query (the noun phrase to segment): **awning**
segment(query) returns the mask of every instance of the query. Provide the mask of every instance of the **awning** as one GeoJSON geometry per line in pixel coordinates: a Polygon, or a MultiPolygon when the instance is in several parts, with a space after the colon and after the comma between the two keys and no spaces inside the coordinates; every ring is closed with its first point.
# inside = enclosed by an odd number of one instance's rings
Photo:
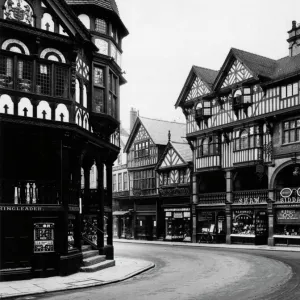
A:
{"type": "Polygon", "coordinates": [[[129,211],[114,211],[113,214],[113,216],[120,216],[125,215],[129,213],[129,211]]]}

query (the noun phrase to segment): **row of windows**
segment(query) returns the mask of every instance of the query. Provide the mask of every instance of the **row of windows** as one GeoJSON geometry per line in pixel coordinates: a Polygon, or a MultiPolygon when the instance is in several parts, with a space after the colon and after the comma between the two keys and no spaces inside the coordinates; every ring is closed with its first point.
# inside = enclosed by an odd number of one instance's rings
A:
{"type": "Polygon", "coordinates": [[[133,172],[133,189],[152,189],[156,187],[156,181],[155,174],[156,174],[154,170],[144,170],[140,171],[137,171],[133,172]]]}
{"type": "Polygon", "coordinates": [[[171,174],[171,172],[164,172],[161,174],[162,178],[162,184],[165,185],[169,185],[173,183],[186,183],[187,181],[186,169],[182,169],[178,171],[179,173],[177,177],[175,176],[172,181],[171,174]]]}
{"type": "Polygon", "coordinates": [[[219,155],[219,137],[217,136],[210,136],[212,137],[207,137],[203,139],[198,139],[197,142],[197,157],[211,156],[215,155],[219,155]]]}
{"type": "Polygon", "coordinates": [[[122,172],[124,173],[114,174],[113,177],[113,192],[121,191],[125,191],[128,190],[128,176],[127,172],[122,172]]]}
{"type": "Polygon", "coordinates": [[[149,155],[149,140],[140,142],[134,144],[134,158],[140,158],[145,157],[149,155]]]}
{"type": "Polygon", "coordinates": [[[282,99],[293,96],[298,94],[299,87],[298,86],[298,82],[295,83],[286,85],[281,87],[281,99],[282,99]]]}
{"type": "Polygon", "coordinates": [[[300,119],[295,119],[297,120],[293,120],[285,122],[284,121],[283,130],[283,143],[287,143],[298,142],[300,141],[300,119]]]}

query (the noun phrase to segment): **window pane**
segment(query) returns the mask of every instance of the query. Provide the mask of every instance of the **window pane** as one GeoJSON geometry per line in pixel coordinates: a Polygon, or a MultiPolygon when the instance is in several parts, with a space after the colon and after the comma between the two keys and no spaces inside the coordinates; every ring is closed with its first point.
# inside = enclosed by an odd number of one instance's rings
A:
{"type": "Polygon", "coordinates": [[[108,115],[112,115],[112,96],[113,95],[109,94],[107,106],[107,113],[108,115]]]}
{"type": "Polygon", "coordinates": [[[36,91],[38,94],[49,95],[50,95],[51,89],[50,91],[51,83],[51,69],[49,65],[37,64],[37,80],[36,91]]]}
{"type": "Polygon", "coordinates": [[[55,96],[60,97],[67,98],[68,94],[68,77],[69,79],[68,73],[68,69],[56,66],[55,69],[55,96]]]}
{"type": "Polygon", "coordinates": [[[289,131],[285,131],[284,134],[284,143],[288,143],[289,141],[289,131]]]}
{"type": "Polygon", "coordinates": [[[105,21],[101,19],[96,18],[95,23],[95,30],[102,33],[106,34],[107,32],[107,25],[105,21]]]}
{"type": "Polygon", "coordinates": [[[287,86],[287,97],[293,96],[292,95],[292,85],[290,84],[288,85],[287,86]]]}
{"type": "Polygon", "coordinates": [[[300,141],[300,129],[297,129],[296,140],[299,141],[300,141]]]}
{"type": "Polygon", "coordinates": [[[22,91],[31,91],[32,83],[32,72],[33,74],[32,66],[32,62],[30,61],[23,61],[19,60],[18,63],[18,89],[22,91]]]}
{"type": "Polygon", "coordinates": [[[289,129],[289,122],[285,122],[284,125],[284,129],[286,129],[284,130],[289,129]]]}
{"type": "Polygon", "coordinates": [[[241,140],[237,139],[235,141],[235,148],[236,150],[240,150],[240,141],[241,140]]]}
{"type": "Polygon", "coordinates": [[[241,135],[240,139],[241,143],[240,147],[242,148],[240,149],[247,149],[248,147],[248,134],[247,132],[243,132],[241,135]]]}
{"type": "Polygon", "coordinates": [[[99,68],[94,68],[94,84],[104,85],[103,69],[99,68]]]}
{"type": "Polygon", "coordinates": [[[102,89],[98,88],[96,89],[95,87],[94,92],[94,100],[93,111],[99,113],[104,113],[104,91],[102,89]]]}
{"type": "Polygon", "coordinates": [[[286,98],[286,88],[287,87],[283,86],[281,88],[281,98],[286,98]]]}
{"type": "Polygon", "coordinates": [[[244,95],[249,95],[251,93],[251,89],[249,88],[244,88],[244,95]]]}
{"type": "Polygon", "coordinates": [[[254,135],[250,136],[250,146],[248,147],[253,148],[254,146],[254,136],[252,136],[254,135]]]}
{"type": "Polygon", "coordinates": [[[209,152],[208,145],[208,139],[205,139],[203,142],[202,149],[203,147],[202,151],[203,149],[203,156],[208,155],[208,150],[209,152]]]}
{"type": "Polygon", "coordinates": [[[295,140],[295,130],[291,130],[290,133],[290,142],[294,142],[295,140]]]}
{"type": "Polygon", "coordinates": [[[300,119],[298,119],[297,122],[297,127],[300,127],[300,119]]]}
{"type": "Polygon", "coordinates": [[[293,84],[293,95],[299,94],[298,93],[298,82],[297,82],[293,84]]]}
{"type": "Polygon", "coordinates": [[[291,121],[290,124],[290,128],[295,128],[295,121],[291,121]]]}

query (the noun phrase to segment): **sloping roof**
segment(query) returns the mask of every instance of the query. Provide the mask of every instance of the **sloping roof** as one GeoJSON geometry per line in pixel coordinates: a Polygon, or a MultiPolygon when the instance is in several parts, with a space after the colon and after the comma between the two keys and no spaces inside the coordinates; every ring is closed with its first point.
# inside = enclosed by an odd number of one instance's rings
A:
{"type": "Polygon", "coordinates": [[[143,125],[145,129],[148,133],[154,144],[159,145],[167,145],[168,141],[168,136],[169,130],[173,141],[178,142],[186,142],[185,138],[186,134],[186,125],[183,123],[173,122],[148,118],[144,117],[138,116],[136,120],[132,129],[126,145],[124,151],[125,153],[129,149],[141,125],[143,125]]]}
{"type": "Polygon", "coordinates": [[[248,52],[234,48],[230,49],[234,55],[238,58],[252,71],[257,75],[266,77],[270,78],[274,72],[276,68],[277,64],[276,60],[275,60],[262,56],[248,52]]]}
{"type": "Polygon", "coordinates": [[[183,102],[188,93],[192,83],[192,79],[193,79],[195,75],[202,80],[209,90],[212,90],[212,86],[219,72],[214,70],[196,66],[194,64],[191,69],[183,87],[179,96],[176,102],[175,107],[176,109],[179,105],[179,104],[183,102]]]}
{"type": "Polygon", "coordinates": [[[203,81],[211,87],[212,87],[213,84],[218,74],[218,71],[197,66],[194,65],[192,68],[193,68],[197,76],[203,80],[203,81]]]}
{"type": "Polygon", "coordinates": [[[119,15],[119,13],[117,5],[115,1],[116,0],[66,0],[67,3],[71,5],[74,4],[74,5],[85,4],[96,5],[98,6],[114,12],[118,15],[119,15]]]}
{"type": "Polygon", "coordinates": [[[153,119],[142,117],[138,117],[152,139],[155,144],[160,145],[166,145],[168,142],[168,132],[170,131],[171,135],[171,139],[174,141],[180,142],[184,141],[186,134],[186,126],[184,123],[180,123],[160,120],[153,119]]]}
{"type": "Polygon", "coordinates": [[[171,142],[172,146],[175,150],[181,157],[186,163],[192,161],[192,151],[188,143],[184,143],[174,142],[173,141],[171,142]]]}
{"type": "Polygon", "coordinates": [[[289,56],[282,58],[277,61],[277,65],[276,69],[272,75],[272,79],[275,80],[276,80],[291,76],[295,74],[300,72],[300,55],[295,55],[297,56],[289,57],[289,56]]]}

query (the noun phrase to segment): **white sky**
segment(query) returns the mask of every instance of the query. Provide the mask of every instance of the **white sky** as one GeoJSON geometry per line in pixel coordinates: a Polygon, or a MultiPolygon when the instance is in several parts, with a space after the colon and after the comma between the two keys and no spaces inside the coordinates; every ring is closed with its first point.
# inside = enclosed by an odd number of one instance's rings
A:
{"type": "Polygon", "coordinates": [[[129,35],[123,40],[123,46],[122,69],[126,72],[125,77],[128,82],[121,87],[121,122],[125,128],[129,128],[129,112],[132,106],[138,110],[141,116],[172,121],[186,122],[180,107],[176,111],[174,106],[192,66],[195,65],[216,70],[220,69],[231,47],[236,48],[272,58],[277,59],[288,55],[287,33],[292,27],[292,21],[295,20],[300,23],[300,0],[294,0],[204,0],[117,0],[120,15],[122,20],[129,31],[129,35]]]}

